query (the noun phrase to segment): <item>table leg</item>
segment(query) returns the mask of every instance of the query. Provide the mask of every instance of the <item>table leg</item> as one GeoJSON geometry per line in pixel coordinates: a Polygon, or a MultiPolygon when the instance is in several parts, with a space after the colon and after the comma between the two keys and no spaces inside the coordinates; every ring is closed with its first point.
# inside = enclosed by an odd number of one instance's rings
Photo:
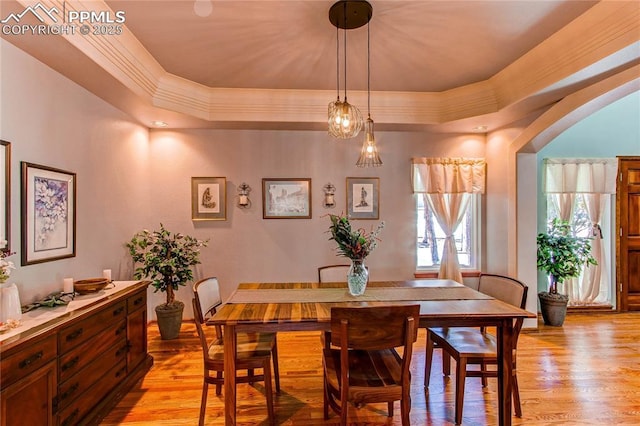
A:
{"type": "Polygon", "coordinates": [[[500,426],[510,426],[512,421],[512,388],[513,366],[513,320],[507,319],[498,327],[497,334],[498,343],[497,352],[498,363],[497,368],[498,379],[499,423],[500,426]]]}
{"type": "Polygon", "coordinates": [[[237,335],[234,325],[224,325],[224,387],[225,409],[225,425],[231,426],[236,424],[236,370],[237,348],[237,335]]]}

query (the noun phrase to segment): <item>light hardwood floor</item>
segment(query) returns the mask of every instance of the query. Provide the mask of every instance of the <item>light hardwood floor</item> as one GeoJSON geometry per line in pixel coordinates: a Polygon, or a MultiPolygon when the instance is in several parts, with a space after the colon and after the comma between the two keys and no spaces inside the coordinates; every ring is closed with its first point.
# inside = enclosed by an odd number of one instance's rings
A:
{"type": "MultiPolygon", "coordinates": [[[[518,371],[523,409],[523,418],[513,418],[513,425],[640,425],[640,313],[620,314],[570,314],[562,328],[541,326],[538,331],[525,331],[521,336],[518,347],[518,371]]],[[[154,366],[142,382],[137,385],[103,421],[102,425],[197,425],[202,385],[202,358],[194,325],[185,321],[179,340],[161,341],[155,324],[149,325],[149,349],[155,360],[154,366]]],[[[339,424],[335,414],[327,421],[323,420],[322,402],[321,347],[318,333],[301,333],[291,332],[278,334],[282,393],[274,398],[278,425],[310,425],[339,424]]],[[[440,353],[436,351],[429,392],[423,389],[424,353],[424,330],[421,330],[412,361],[412,425],[453,425],[453,402],[454,380],[442,377],[440,353]]],[[[487,388],[483,389],[478,378],[467,378],[463,420],[464,425],[496,425],[496,380],[490,380],[487,388]]],[[[239,384],[238,389],[238,423],[244,425],[267,425],[263,384],[239,384]]],[[[350,411],[351,424],[366,425],[400,425],[398,403],[393,418],[386,418],[386,404],[375,404],[350,411]]],[[[224,425],[222,396],[217,397],[212,387],[209,392],[206,425],[224,425]]]]}

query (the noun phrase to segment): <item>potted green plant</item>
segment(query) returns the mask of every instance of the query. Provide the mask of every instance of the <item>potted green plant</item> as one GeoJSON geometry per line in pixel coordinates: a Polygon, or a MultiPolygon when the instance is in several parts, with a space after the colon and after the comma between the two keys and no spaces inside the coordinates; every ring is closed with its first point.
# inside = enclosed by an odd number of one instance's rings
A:
{"type": "Polygon", "coordinates": [[[365,259],[376,247],[379,240],[377,237],[384,226],[384,222],[380,222],[375,230],[368,233],[362,228],[354,230],[351,225],[347,217],[329,214],[331,222],[329,230],[331,234],[330,240],[336,240],[338,256],[343,256],[351,259],[351,265],[347,275],[347,281],[350,294],[357,296],[362,295],[365,291],[368,280],[368,271],[364,264],[365,259]]]}
{"type": "Polygon", "coordinates": [[[548,232],[537,234],[537,268],[548,275],[550,290],[538,293],[544,324],[555,326],[561,326],[565,318],[568,300],[568,295],[558,293],[558,284],[563,283],[565,279],[579,276],[582,266],[586,264],[597,265],[596,261],[591,254],[591,239],[573,235],[570,224],[566,221],[555,219],[550,223],[548,232]]]}
{"type": "Polygon", "coordinates": [[[174,339],[178,337],[181,325],[184,303],[175,299],[175,291],[193,279],[192,267],[200,263],[199,256],[201,247],[206,247],[208,242],[178,233],[171,233],[160,223],[160,229],[155,231],[144,230],[136,233],[126,245],[137,267],[134,272],[135,279],[149,278],[154,288],[154,292],[166,292],[166,302],[155,307],[161,338],[165,340],[174,339]]]}

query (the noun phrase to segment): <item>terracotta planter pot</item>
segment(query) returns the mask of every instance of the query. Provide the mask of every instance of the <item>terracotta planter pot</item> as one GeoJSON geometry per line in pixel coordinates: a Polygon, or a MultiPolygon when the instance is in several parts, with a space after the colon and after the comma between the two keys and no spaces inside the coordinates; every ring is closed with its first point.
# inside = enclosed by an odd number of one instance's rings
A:
{"type": "Polygon", "coordinates": [[[162,340],[169,340],[178,338],[181,326],[184,307],[184,303],[179,301],[175,301],[170,305],[163,304],[155,307],[155,311],[156,313],[158,326],[162,340]]]}
{"type": "Polygon", "coordinates": [[[553,294],[546,292],[539,292],[538,296],[540,303],[542,316],[545,325],[554,326],[562,326],[566,315],[568,300],[568,296],[561,294],[553,294]]]}

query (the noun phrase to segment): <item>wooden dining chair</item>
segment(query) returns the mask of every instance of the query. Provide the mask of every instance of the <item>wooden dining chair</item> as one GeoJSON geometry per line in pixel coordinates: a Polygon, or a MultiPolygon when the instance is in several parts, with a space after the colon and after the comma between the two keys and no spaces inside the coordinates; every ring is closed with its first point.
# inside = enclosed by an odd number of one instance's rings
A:
{"type": "MultiPolygon", "coordinates": [[[[219,290],[218,278],[212,277],[197,281],[193,287],[195,297],[192,300],[196,329],[202,345],[204,364],[204,376],[199,422],[203,426],[207,402],[208,386],[212,384],[216,385],[216,395],[220,395],[224,381],[223,373],[224,369],[224,351],[222,327],[214,326],[215,333],[212,339],[208,337],[203,326],[222,303],[219,290]]],[[[236,375],[236,383],[252,383],[264,381],[269,421],[273,425],[275,421],[273,399],[271,368],[272,359],[276,385],[276,392],[280,392],[279,372],[276,333],[237,333],[237,348],[236,371],[247,371],[246,375],[240,376],[236,375]],[[254,369],[262,369],[262,374],[256,375],[254,369]]]]}
{"type": "Polygon", "coordinates": [[[393,405],[396,400],[400,400],[402,425],[409,426],[410,398],[410,365],[412,354],[412,344],[416,341],[419,318],[420,305],[398,305],[357,308],[335,307],[331,309],[331,326],[334,348],[323,349],[324,405],[324,417],[326,421],[329,416],[329,407],[341,416],[340,425],[347,425],[348,409],[349,402],[358,408],[367,403],[388,402],[388,417],[393,417],[393,405]],[[402,347],[402,356],[395,350],[402,347]]]}
{"type": "Polygon", "coordinates": [[[332,265],[327,265],[318,267],[318,283],[337,282],[346,282],[347,275],[350,265],[346,264],[336,264],[332,265]]]}
{"type": "MultiPolygon", "coordinates": [[[[425,364],[425,390],[429,385],[434,348],[441,348],[443,352],[443,374],[447,377],[450,373],[450,357],[456,361],[455,424],[461,424],[462,418],[465,383],[466,377],[481,377],[483,387],[487,386],[487,377],[497,377],[497,369],[487,366],[497,366],[497,341],[496,336],[490,333],[483,327],[451,327],[447,328],[427,328],[425,364]],[[467,369],[471,365],[479,365],[479,369],[467,369]]],[[[478,291],[522,309],[525,309],[528,289],[522,282],[509,277],[492,274],[480,274],[478,291]]],[[[512,393],[515,415],[521,418],[522,414],[517,377],[516,360],[516,349],[518,337],[523,325],[523,318],[518,318],[514,323],[514,331],[512,360],[513,364],[512,387],[512,393]]]]}

